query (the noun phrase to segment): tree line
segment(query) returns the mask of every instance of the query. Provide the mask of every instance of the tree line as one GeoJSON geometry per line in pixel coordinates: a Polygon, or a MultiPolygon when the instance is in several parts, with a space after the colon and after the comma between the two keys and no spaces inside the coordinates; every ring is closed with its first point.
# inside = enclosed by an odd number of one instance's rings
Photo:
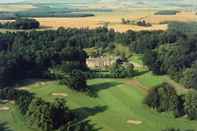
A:
{"type": "Polygon", "coordinates": [[[174,87],[171,85],[167,83],[163,83],[163,84],[151,89],[146,97],[145,96],[144,102],[145,104],[159,112],[165,112],[172,111],[175,117],[187,116],[190,120],[196,120],[197,118],[197,91],[191,91],[187,93],[182,95],[178,95],[174,87]]]}
{"type": "Polygon", "coordinates": [[[9,29],[38,29],[40,26],[40,24],[37,20],[28,18],[16,18],[15,21],[3,23],[0,23],[0,28],[9,29]]]}

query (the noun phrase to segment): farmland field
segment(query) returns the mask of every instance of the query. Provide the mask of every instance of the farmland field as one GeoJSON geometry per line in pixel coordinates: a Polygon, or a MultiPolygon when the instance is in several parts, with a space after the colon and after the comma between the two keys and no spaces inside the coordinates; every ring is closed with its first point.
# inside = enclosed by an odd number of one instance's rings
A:
{"type": "Polygon", "coordinates": [[[44,26],[56,28],[60,27],[64,27],[68,28],[69,27],[84,28],[88,27],[89,28],[95,28],[107,24],[109,28],[113,28],[116,31],[124,32],[130,29],[133,30],[137,31],[146,30],[167,30],[167,24],[160,24],[161,22],[170,21],[177,21],[186,22],[197,21],[197,16],[193,13],[189,12],[185,12],[177,13],[177,15],[154,15],[154,10],[133,10],[128,11],[117,11],[106,13],[97,13],[96,16],[92,17],[80,18],[37,18],[38,21],[44,26]],[[150,27],[146,27],[134,25],[125,25],[121,23],[121,18],[125,18],[133,20],[143,19],[152,24],[152,26],[150,27]]]}
{"type": "Polygon", "coordinates": [[[33,5],[29,4],[0,4],[0,11],[8,12],[23,11],[31,10],[31,9],[35,8],[33,5]]]}
{"type": "Polygon", "coordinates": [[[0,11],[9,12],[18,12],[18,15],[26,16],[33,16],[39,13],[40,17],[35,18],[40,22],[42,27],[48,27],[52,29],[55,29],[59,27],[72,28],[96,28],[102,26],[107,26],[114,29],[115,31],[124,32],[130,29],[135,31],[148,30],[150,31],[155,30],[167,30],[168,28],[167,24],[160,24],[162,23],[171,21],[175,21],[188,22],[197,21],[197,16],[195,12],[180,10],[178,10],[176,15],[155,15],[156,12],[160,11],[160,9],[149,8],[145,7],[134,8],[128,7],[124,8],[116,8],[114,9],[112,5],[107,5],[111,3],[100,3],[87,5],[79,4],[67,4],[63,3],[63,4],[54,3],[55,4],[14,4],[6,4],[0,6],[0,11]],[[123,18],[135,21],[138,20],[144,20],[153,25],[149,27],[140,26],[129,24],[122,24],[120,20],[123,18]],[[55,12],[58,17],[52,16],[55,14],[50,12],[55,12]],[[79,17],[81,15],[87,15],[86,17],[79,17]],[[47,13],[50,16],[54,17],[47,17],[47,13]],[[79,16],[73,17],[74,14],[79,16]],[[46,17],[41,17],[44,15],[46,17]],[[29,13],[26,12],[29,11],[29,13]]]}

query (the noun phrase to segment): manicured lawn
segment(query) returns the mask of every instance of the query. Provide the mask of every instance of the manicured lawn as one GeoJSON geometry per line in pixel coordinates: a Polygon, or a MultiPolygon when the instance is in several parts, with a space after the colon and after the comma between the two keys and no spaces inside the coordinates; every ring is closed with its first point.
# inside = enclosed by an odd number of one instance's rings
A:
{"type": "MultiPolygon", "coordinates": [[[[184,118],[180,118],[176,119],[170,114],[166,113],[161,114],[154,111],[143,105],[143,99],[145,94],[134,84],[132,84],[128,78],[123,80],[119,79],[96,79],[92,80],[89,80],[88,83],[91,88],[91,95],[89,94],[78,93],[70,90],[62,85],[60,85],[56,82],[47,82],[43,85],[37,83],[27,86],[28,90],[34,93],[38,96],[43,98],[48,101],[51,101],[58,96],[52,96],[52,93],[66,93],[67,103],[71,109],[79,112],[81,117],[88,119],[90,119],[91,123],[96,125],[94,126],[100,130],[98,131],[159,131],[162,129],[169,127],[174,127],[186,129],[197,129],[196,121],[190,121],[184,118]],[[140,124],[127,124],[128,120],[137,121],[143,122],[140,124]]],[[[26,126],[23,118],[17,111],[13,105],[11,105],[11,111],[0,112],[0,122],[7,121],[9,126],[16,131],[32,131],[26,126]]],[[[151,87],[161,83],[163,78],[161,77],[154,76],[150,73],[146,73],[146,74],[136,77],[135,80],[138,80],[140,84],[145,85],[151,88],[151,87]]]]}

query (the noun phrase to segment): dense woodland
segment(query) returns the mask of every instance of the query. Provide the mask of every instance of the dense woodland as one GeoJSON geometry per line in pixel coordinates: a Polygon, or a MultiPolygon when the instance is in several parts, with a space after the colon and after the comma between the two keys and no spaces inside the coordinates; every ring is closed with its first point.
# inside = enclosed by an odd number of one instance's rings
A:
{"type": "Polygon", "coordinates": [[[106,28],[98,28],[93,30],[85,29],[66,29],[60,28],[56,31],[28,32],[6,33],[0,34],[0,59],[1,57],[0,66],[1,64],[0,73],[0,85],[12,82],[13,81],[30,77],[45,77],[49,68],[62,64],[67,65],[63,69],[68,71],[72,68],[86,70],[85,60],[87,56],[85,52],[81,49],[95,47],[101,49],[101,54],[114,49],[116,43],[121,43],[126,46],[128,46],[131,52],[144,53],[144,62],[155,74],[168,74],[177,81],[183,84],[188,88],[196,88],[197,76],[196,66],[197,56],[197,34],[178,31],[172,31],[164,32],[160,31],[154,32],[146,32],[148,31],[137,32],[129,31],[125,33],[117,33],[113,30],[109,30],[106,28]]]}

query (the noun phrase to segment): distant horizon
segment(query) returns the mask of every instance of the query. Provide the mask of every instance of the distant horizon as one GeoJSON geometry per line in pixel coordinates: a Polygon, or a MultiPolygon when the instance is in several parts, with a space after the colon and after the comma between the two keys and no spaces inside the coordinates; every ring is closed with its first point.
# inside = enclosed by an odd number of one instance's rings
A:
{"type": "Polygon", "coordinates": [[[0,3],[12,3],[21,2],[25,0],[0,0],[0,3]]]}

